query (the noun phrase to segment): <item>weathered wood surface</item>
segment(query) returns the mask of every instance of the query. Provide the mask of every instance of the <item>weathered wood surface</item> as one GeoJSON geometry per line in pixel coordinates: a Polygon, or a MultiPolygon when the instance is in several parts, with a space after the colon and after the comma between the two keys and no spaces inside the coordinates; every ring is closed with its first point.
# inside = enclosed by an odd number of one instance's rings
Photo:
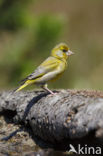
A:
{"type": "Polygon", "coordinates": [[[12,114],[9,116],[13,117],[14,123],[17,122],[15,123],[29,124],[33,132],[34,136],[36,136],[40,139],[44,141],[52,144],[52,145],[60,147],[65,148],[69,143],[77,145],[78,143],[81,144],[87,144],[96,146],[97,145],[103,145],[103,94],[102,92],[92,91],[85,91],[65,90],[60,90],[62,91],[57,91],[57,93],[55,96],[51,96],[41,91],[23,92],[16,93],[8,92],[1,92],[0,95],[0,112],[4,115],[8,114],[6,113],[12,114]]]}

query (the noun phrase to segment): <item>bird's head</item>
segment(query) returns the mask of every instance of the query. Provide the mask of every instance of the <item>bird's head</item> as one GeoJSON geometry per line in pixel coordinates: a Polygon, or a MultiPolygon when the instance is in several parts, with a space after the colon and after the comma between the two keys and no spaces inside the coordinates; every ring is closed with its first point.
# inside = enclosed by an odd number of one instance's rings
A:
{"type": "Polygon", "coordinates": [[[71,52],[69,48],[65,43],[61,43],[59,44],[53,48],[52,52],[51,53],[52,56],[60,59],[67,59],[68,57],[69,56],[75,53],[72,52],[72,50],[71,52]]]}

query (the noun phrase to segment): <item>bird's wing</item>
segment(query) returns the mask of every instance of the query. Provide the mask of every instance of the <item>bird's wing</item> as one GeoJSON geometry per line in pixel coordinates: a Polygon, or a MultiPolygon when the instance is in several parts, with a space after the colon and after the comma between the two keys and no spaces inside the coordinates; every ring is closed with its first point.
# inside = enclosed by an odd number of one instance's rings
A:
{"type": "Polygon", "coordinates": [[[35,71],[23,80],[21,81],[24,82],[27,80],[32,80],[38,78],[51,71],[55,69],[59,64],[59,63],[56,58],[52,57],[48,57],[35,71]]]}

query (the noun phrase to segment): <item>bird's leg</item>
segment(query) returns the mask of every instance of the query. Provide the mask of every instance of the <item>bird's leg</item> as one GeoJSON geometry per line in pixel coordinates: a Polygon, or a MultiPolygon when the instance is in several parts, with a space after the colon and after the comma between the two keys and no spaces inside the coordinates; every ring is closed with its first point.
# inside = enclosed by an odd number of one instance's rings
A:
{"type": "Polygon", "coordinates": [[[50,93],[50,94],[55,95],[55,93],[50,90],[47,86],[47,84],[46,84],[42,86],[42,88],[50,93]]]}

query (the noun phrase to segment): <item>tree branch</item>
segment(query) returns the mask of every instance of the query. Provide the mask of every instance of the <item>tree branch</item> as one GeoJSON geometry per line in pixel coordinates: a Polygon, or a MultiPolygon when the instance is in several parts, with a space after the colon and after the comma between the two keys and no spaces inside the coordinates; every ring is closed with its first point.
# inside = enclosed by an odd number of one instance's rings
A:
{"type": "Polygon", "coordinates": [[[57,94],[54,96],[50,96],[50,95],[40,91],[28,92],[21,92],[17,93],[7,92],[1,92],[0,95],[0,112],[4,114],[8,111],[15,114],[11,115],[16,123],[21,123],[29,124],[31,127],[34,134],[34,135],[47,142],[51,143],[54,147],[58,147],[67,148],[67,145],[71,143],[76,145],[79,144],[87,144],[96,146],[97,145],[103,145],[103,94],[102,92],[92,91],[85,91],[65,90],[57,91],[57,94]]]}

